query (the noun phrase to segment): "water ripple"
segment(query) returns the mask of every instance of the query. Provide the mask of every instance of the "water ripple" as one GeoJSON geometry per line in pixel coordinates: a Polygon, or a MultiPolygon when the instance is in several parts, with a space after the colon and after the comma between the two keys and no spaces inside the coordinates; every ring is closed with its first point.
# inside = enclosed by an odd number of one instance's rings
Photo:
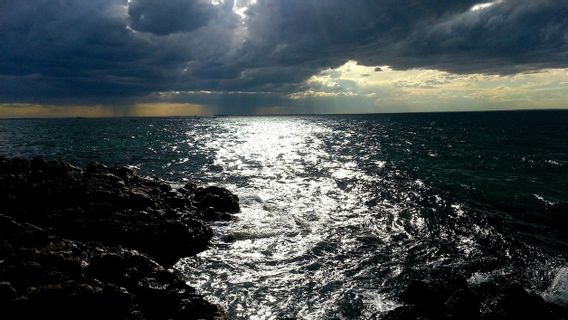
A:
{"type": "Polygon", "coordinates": [[[214,223],[215,236],[211,248],[197,256],[181,260],[176,267],[198,291],[224,306],[233,319],[277,319],[287,317],[307,319],[375,319],[396,305],[396,297],[410,279],[460,272],[471,276],[470,282],[478,282],[497,277],[518,281],[536,290],[545,291],[554,278],[553,270],[565,270],[568,244],[564,230],[568,227],[568,155],[565,134],[568,130],[568,113],[493,114],[465,114],[302,117],[273,117],[198,119],[88,119],[0,121],[0,149],[4,154],[24,156],[43,155],[49,158],[61,158],[80,164],[96,161],[136,167],[144,173],[166,179],[178,187],[191,180],[201,183],[220,184],[236,191],[240,198],[242,210],[236,221],[214,223]]]}

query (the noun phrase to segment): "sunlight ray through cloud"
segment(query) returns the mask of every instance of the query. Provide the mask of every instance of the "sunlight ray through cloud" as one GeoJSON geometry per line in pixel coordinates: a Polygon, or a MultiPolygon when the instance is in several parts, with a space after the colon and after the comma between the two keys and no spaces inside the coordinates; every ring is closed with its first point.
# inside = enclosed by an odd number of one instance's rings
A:
{"type": "Polygon", "coordinates": [[[534,107],[534,101],[549,108],[563,108],[568,98],[566,83],[568,79],[568,69],[553,69],[530,73],[522,73],[508,76],[476,74],[458,74],[428,69],[395,70],[387,66],[363,66],[354,61],[349,61],[337,68],[325,70],[305,81],[305,90],[296,92],[289,96],[293,99],[319,98],[340,97],[360,97],[370,100],[376,107],[376,111],[388,110],[392,112],[402,105],[414,106],[415,110],[451,110],[457,102],[472,109],[483,108],[503,108],[507,107],[524,108],[534,107]]]}
{"type": "Polygon", "coordinates": [[[487,9],[493,6],[502,2],[502,0],[495,0],[497,1],[477,4],[473,6],[470,10],[474,12],[477,11],[479,11],[487,9]]]}
{"type": "Polygon", "coordinates": [[[31,0],[27,2],[8,0],[0,4],[0,77],[0,104],[82,106],[88,105],[129,106],[141,103],[183,103],[203,105],[230,114],[256,114],[263,110],[287,110],[294,113],[345,112],[472,110],[488,109],[549,108],[564,108],[566,97],[561,83],[568,81],[562,74],[568,67],[566,38],[568,2],[549,0],[522,1],[476,0],[402,2],[395,6],[384,0],[371,1],[315,0],[296,1],[274,0],[104,0],[99,2],[31,0]],[[171,100],[155,99],[162,92],[192,92],[185,95],[170,95],[171,100]],[[216,93],[198,95],[199,91],[216,93]],[[524,81],[526,86],[512,85],[524,81]]]}

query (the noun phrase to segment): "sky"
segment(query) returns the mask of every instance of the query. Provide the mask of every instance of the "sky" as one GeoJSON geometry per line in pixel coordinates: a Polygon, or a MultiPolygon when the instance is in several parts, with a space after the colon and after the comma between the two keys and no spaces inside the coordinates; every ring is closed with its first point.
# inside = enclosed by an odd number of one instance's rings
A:
{"type": "Polygon", "coordinates": [[[409,112],[568,108],[568,0],[495,0],[489,3],[472,0],[81,0],[0,0],[0,117],[184,116],[222,114],[248,115],[273,114],[409,112]]]}

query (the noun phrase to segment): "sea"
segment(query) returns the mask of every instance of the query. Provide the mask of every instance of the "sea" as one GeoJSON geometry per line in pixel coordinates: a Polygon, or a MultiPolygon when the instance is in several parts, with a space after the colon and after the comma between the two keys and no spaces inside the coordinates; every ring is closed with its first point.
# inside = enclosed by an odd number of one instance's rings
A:
{"type": "Polygon", "coordinates": [[[110,165],[125,165],[137,169],[141,174],[166,180],[177,188],[191,181],[203,185],[218,185],[228,188],[239,196],[242,210],[234,221],[211,223],[215,234],[209,249],[196,256],[180,260],[175,267],[197,291],[225,308],[231,319],[376,319],[399,304],[397,298],[410,280],[443,277],[453,274],[464,274],[472,284],[490,281],[518,282],[549,299],[567,301],[568,262],[568,111],[518,111],[511,112],[431,113],[399,114],[172,118],[44,119],[0,120],[0,155],[25,157],[40,156],[50,159],[61,159],[82,166],[95,161],[110,165]]]}

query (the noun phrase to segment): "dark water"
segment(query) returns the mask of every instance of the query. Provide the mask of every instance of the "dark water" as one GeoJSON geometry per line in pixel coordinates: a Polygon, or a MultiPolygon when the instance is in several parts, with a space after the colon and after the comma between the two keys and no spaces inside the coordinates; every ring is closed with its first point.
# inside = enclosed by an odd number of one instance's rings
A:
{"type": "Polygon", "coordinates": [[[12,156],[42,156],[67,160],[80,164],[96,161],[137,167],[144,174],[157,176],[178,185],[190,180],[227,186],[239,194],[243,211],[236,222],[215,224],[216,235],[212,248],[196,257],[182,260],[176,267],[186,274],[189,282],[212,300],[222,304],[234,319],[269,319],[293,316],[309,319],[372,319],[396,305],[395,298],[408,280],[456,272],[471,274],[471,283],[503,278],[518,281],[552,299],[563,294],[547,290],[553,280],[566,295],[568,236],[568,111],[534,112],[424,114],[345,116],[212,118],[202,119],[124,119],[0,120],[0,153],[12,156]]]}

